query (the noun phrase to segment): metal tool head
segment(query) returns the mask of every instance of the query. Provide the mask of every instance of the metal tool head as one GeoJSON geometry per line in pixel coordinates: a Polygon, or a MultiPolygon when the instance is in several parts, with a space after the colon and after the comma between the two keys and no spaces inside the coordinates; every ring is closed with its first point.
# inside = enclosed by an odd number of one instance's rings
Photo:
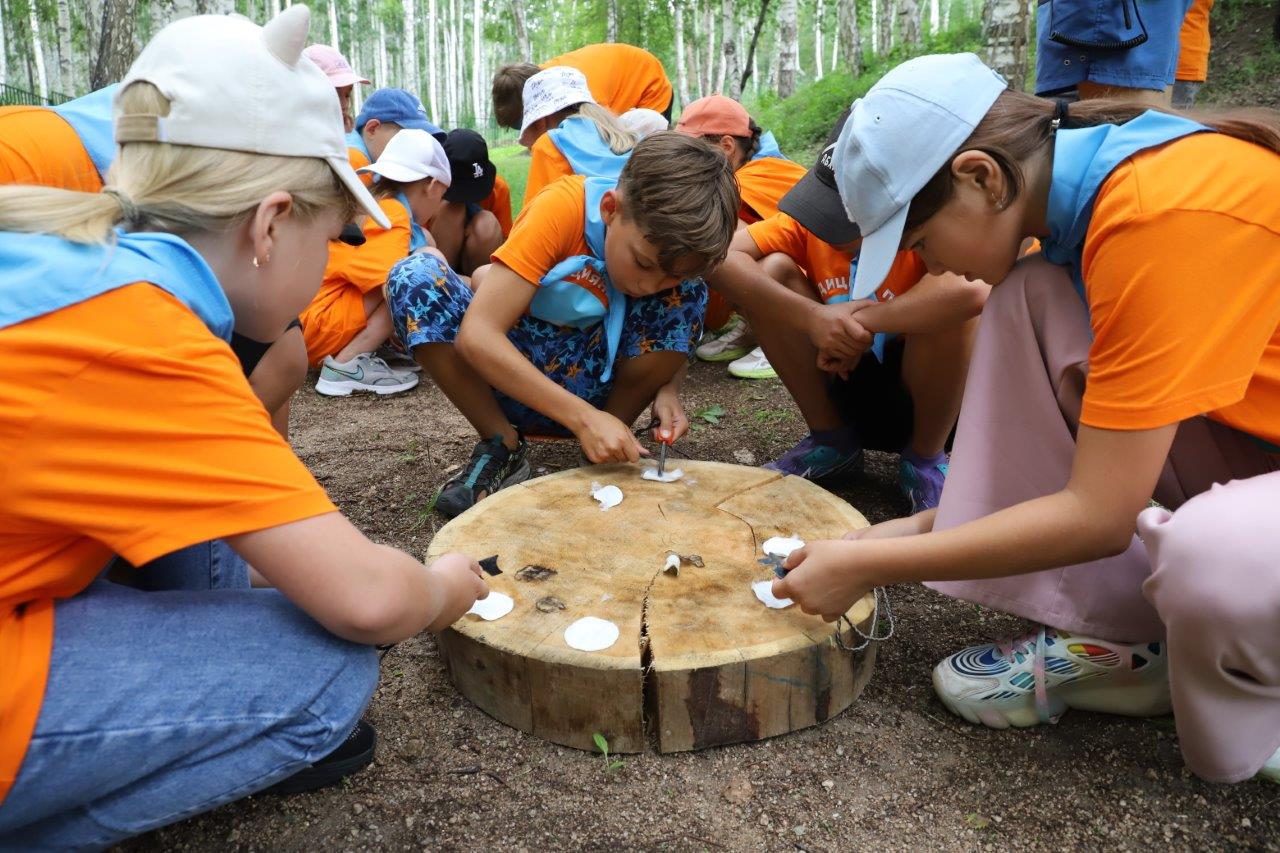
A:
{"type": "Polygon", "coordinates": [[[785,558],[775,555],[769,555],[765,557],[758,559],[759,563],[770,567],[778,578],[785,578],[787,571],[784,567],[785,558]]]}
{"type": "Polygon", "coordinates": [[[661,442],[660,445],[657,472],[659,476],[663,476],[665,473],[665,467],[667,459],[669,444],[665,442],[661,442]]]}

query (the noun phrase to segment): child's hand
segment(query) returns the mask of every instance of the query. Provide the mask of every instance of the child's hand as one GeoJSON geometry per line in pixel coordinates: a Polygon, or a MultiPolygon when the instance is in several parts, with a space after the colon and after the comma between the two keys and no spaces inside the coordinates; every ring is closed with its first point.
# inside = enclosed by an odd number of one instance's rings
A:
{"type": "Polygon", "coordinates": [[[641,446],[629,428],[613,415],[600,410],[593,410],[585,419],[581,428],[575,432],[585,454],[592,463],[598,464],[614,462],[637,462],[641,456],[649,455],[647,450],[641,446]]]}
{"type": "Polygon", "coordinates": [[[852,302],[816,306],[810,318],[809,329],[810,340],[819,351],[833,359],[856,362],[857,358],[872,344],[874,337],[856,318],[856,311],[872,303],[869,299],[852,302]]]}
{"type": "Polygon", "coordinates": [[[806,614],[821,615],[828,622],[834,622],[876,585],[859,571],[854,556],[857,552],[857,543],[838,540],[826,540],[809,543],[790,554],[783,566],[788,570],[786,577],[773,581],[772,590],[775,597],[793,599],[806,614]]]}
{"type": "Polygon", "coordinates": [[[689,423],[678,393],[668,385],[658,391],[652,407],[652,417],[658,421],[659,425],[654,431],[654,440],[671,443],[684,436],[689,431],[689,423]]]}
{"type": "Polygon", "coordinates": [[[451,552],[439,558],[426,568],[434,593],[439,596],[440,608],[438,615],[427,627],[428,631],[437,632],[448,627],[469,610],[476,600],[486,598],[489,592],[480,565],[469,556],[451,552]]]}

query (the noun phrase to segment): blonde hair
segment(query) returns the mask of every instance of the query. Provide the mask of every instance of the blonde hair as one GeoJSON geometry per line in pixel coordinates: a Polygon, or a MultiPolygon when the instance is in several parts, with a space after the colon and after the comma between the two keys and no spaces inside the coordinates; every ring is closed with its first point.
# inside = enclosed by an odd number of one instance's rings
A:
{"type": "MultiPolygon", "coordinates": [[[[295,213],[305,221],[328,209],[350,218],[356,201],[326,162],[318,158],[273,156],[154,142],[130,142],[120,146],[101,193],[89,193],[39,186],[0,186],[0,231],[53,234],[78,243],[107,243],[118,224],[132,231],[155,231],[180,234],[226,230],[252,211],[270,192],[283,190],[292,194],[295,213]]],[[[128,116],[165,117],[170,103],[151,83],[140,82],[132,84],[119,95],[123,113],[128,116]]]]}
{"type": "Polygon", "coordinates": [[[617,115],[599,104],[584,102],[573,108],[579,116],[586,118],[594,124],[600,137],[615,154],[623,154],[633,149],[637,142],[637,136],[623,125],[617,115]]]}
{"type": "Polygon", "coordinates": [[[736,227],[740,200],[737,182],[722,151],[703,140],[675,131],[659,131],[638,142],[618,181],[622,214],[637,225],[646,240],[658,247],[658,264],[667,273],[689,279],[705,275],[725,258],[736,227]],[[678,266],[691,264],[692,269],[678,270],[678,266]]]}

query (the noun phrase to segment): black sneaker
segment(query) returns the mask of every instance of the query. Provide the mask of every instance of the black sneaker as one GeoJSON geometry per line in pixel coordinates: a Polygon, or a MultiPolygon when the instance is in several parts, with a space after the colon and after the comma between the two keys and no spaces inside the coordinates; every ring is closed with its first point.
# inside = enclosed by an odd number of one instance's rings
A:
{"type": "Polygon", "coordinates": [[[366,721],[360,720],[343,743],[332,752],[314,764],[265,789],[262,793],[289,795],[302,793],[334,785],[366,767],[373,761],[377,741],[375,729],[366,721]]]}
{"type": "Polygon", "coordinates": [[[529,478],[531,472],[527,459],[527,444],[522,436],[519,440],[519,447],[513,452],[506,448],[500,435],[477,443],[467,464],[456,476],[445,484],[435,506],[447,517],[452,518],[471,508],[477,501],[494,493],[504,487],[521,482],[529,478]]]}

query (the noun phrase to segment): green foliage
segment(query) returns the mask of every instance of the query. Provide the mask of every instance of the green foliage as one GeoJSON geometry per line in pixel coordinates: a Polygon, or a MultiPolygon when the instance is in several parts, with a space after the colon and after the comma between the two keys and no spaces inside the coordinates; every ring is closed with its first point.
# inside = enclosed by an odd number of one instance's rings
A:
{"type": "MultiPolygon", "coordinates": [[[[527,182],[527,177],[531,161],[526,149],[518,145],[490,148],[490,158],[497,168],[498,172],[509,184],[511,195],[513,217],[518,214],[521,208],[527,182]]],[[[488,134],[488,138],[492,139],[494,135],[488,134]]]]}
{"type": "Polygon", "coordinates": [[[593,741],[602,754],[605,774],[614,772],[622,768],[625,764],[624,760],[615,758],[611,760],[607,740],[601,732],[596,732],[592,734],[593,741]]]}
{"type": "Polygon", "coordinates": [[[781,101],[773,92],[766,92],[753,101],[744,97],[744,103],[756,121],[765,129],[773,131],[784,153],[804,165],[811,165],[840,114],[857,98],[862,96],[886,72],[903,61],[917,55],[980,50],[983,42],[980,21],[953,22],[953,28],[925,38],[920,51],[907,51],[901,46],[888,54],[875,56],[864,50],[867,66],[858,78],[842,69],[798,90],[792,97],[781,101]]]}
{"type": "Polygon", "coordinates": [[[717,403],[703,409],[695,413],[694,417],[702,420],[711,425],[717,425],[720,421],[727,413],[723,406],[717,403]]]}

